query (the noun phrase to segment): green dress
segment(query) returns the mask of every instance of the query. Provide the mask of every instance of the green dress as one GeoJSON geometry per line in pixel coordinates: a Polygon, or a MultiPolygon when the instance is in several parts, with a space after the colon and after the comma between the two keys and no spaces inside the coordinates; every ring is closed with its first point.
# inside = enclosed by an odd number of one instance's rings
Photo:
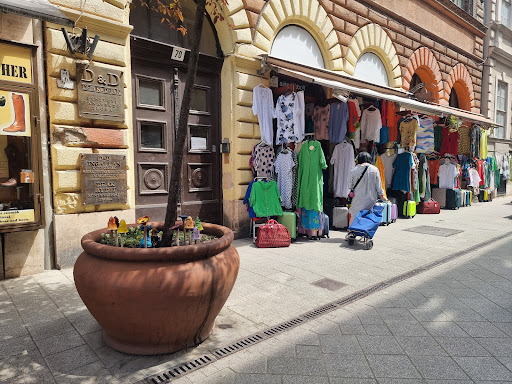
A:
{"type": "Polygon", "coordinates": [[[298,160],[299,164],[298,181],[298,199],[297,208],[304,208],[310,210],[323,211],[323,174],[322,170],[327,168],[327,164],[325,158],[320,142],[315,140],[309,140],[304,142],[299,153],[298,160]]]}

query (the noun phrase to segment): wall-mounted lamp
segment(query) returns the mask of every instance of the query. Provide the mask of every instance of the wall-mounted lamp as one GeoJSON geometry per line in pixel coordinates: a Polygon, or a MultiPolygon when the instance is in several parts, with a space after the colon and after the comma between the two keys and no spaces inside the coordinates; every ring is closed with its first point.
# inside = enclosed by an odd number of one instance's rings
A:
{"type": "Polygon", "coordinates": [[[99,36],[95,35],[94,40],[93,38],[92,43],[88,37],[87,31],[87,27],[84,28],[81,35],[68,35],[66,28],[61,28],[67,45],[68,50],[72,55],[78,52],[87,55],[91,60],[93,55],[94,51],[99,40],[99,36]]]}
{"type": "Polygon", "coordinates": [[[220,146],[220,152],[223,153],[230,153],[230,144],[229,139],[225,138],[224,138],[220,146]]]}

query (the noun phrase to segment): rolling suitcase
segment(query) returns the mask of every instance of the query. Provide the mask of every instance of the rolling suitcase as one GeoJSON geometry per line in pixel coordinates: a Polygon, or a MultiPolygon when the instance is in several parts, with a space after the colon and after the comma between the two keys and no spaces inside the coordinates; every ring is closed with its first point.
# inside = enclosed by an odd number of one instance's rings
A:
{"type": "Polygon", "coordinates": [[[285,226],[288,230],[292,242],[296,240],[297,234],[297,220],[296,218],[297,216],[295,212],[283,212],[283,215],[278,217],[277,219],[278,223],[279,223],[285,226]]]}
{"type": "Polygon", "coordinates": [[[382,220],[380,224],[381,225],[389,225],[391,222],[391,208],[392,204],[390,202],[386,201],[380,201],[375,204],[375,206],[381,206],[383,207],[382,214],[382,220]]]}
{"type": "Polygon", "coordinates": [[[396,222],[396,221],[398,217],[398,208],[396,204],[392,203],[391,210],[391,221],[392,223],[396,222]]]}
{"type": "Polygon", "coordinates": [[[461,205],[461,191],[458,189],[447,189],[446,192],[446,203],[445,208],[448,209],[458,209],[461,205]]]}
{"type": "Polygon", "coordinates": [[[403,210],[403,214],[404,218],[413,218],[416,214],[416,202],[414,201],[409,200],[405,202],[404,201],[403,210]]]}
{"type": "Polygon", "coordinates": [[[461,196],[461,207],[465,207],[466,205],[467,198],[466,197],[466,191],[462,189],[460,190],[461,196]]]}
{"type": "Polygon", "coordinates": [[[322,237],[326,237],[329,238],[329,234],[330,220],[328,215],[324,213],[323,212],[323,216],[324,222],[323,231],[321,235],[322,237]]]}
{"type": "Polygon", "coordinates": [[[446,206],[446,198],[447,194],[446,193],[447,189],[443,188],[433,188],[432,191],[432,199],[438,202],[441,208],[445,208],[446,206]]]}
{"type": "Polygon", "coordinates": [[[471,190],[467,190],[466,200],[466,204],[467,206],[471,206],[472,202],[472,192],[471,190]]]}
{"type": "Polygon", "coordinates": [[[347,207],[334,207],[333,210],[332,221],[332,225],[333,229],[341,229],[348,228],[349,224],[349,211],[347,207]]]}

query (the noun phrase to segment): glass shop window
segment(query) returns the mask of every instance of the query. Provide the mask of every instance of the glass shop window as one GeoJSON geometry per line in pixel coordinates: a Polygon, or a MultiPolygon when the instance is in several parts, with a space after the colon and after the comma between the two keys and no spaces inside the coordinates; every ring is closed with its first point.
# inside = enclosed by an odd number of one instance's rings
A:
{"type": "Polygon", "coordinates": [[[40,149],[37,145],[39,134],[35,116],[37,116],[36,87],[33,80],[32,61],[32,49],[12,44],[6,44],[0,43],[0,51],[5,54],[0,55],[0,226],[0,232],[6,232],[27,229],[27,226],[40,227],[41,219],[39,203],[40,199],[39,177],[38,173],[40,161],[40,149]]]}

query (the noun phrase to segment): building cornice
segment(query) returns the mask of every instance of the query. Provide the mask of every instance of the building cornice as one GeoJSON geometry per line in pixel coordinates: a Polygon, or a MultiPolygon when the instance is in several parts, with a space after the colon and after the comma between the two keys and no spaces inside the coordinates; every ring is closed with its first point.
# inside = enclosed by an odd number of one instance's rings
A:
{"type": "Polygon", "coordinates": [[[431,3],[435,8],[439,10],[444,14],[460,24],[467,27],[469,26],[473,27],[469,29],[471,29],[481,37],[485,35],[487,28],[484,24],[480,22],[473,16],[464,10],[459,7],[450,0],[426,0],[426,2],[431,3]],[[462,24],[459,22],[461,21],[465,22],[462,24]]]}
{"type": "Polygon", "coordinates": [[[489,49],[489,58],[494,59],[502,63],[512,66],[512,54],[506,51],[498,46],[490,46],[489,49]]]}

